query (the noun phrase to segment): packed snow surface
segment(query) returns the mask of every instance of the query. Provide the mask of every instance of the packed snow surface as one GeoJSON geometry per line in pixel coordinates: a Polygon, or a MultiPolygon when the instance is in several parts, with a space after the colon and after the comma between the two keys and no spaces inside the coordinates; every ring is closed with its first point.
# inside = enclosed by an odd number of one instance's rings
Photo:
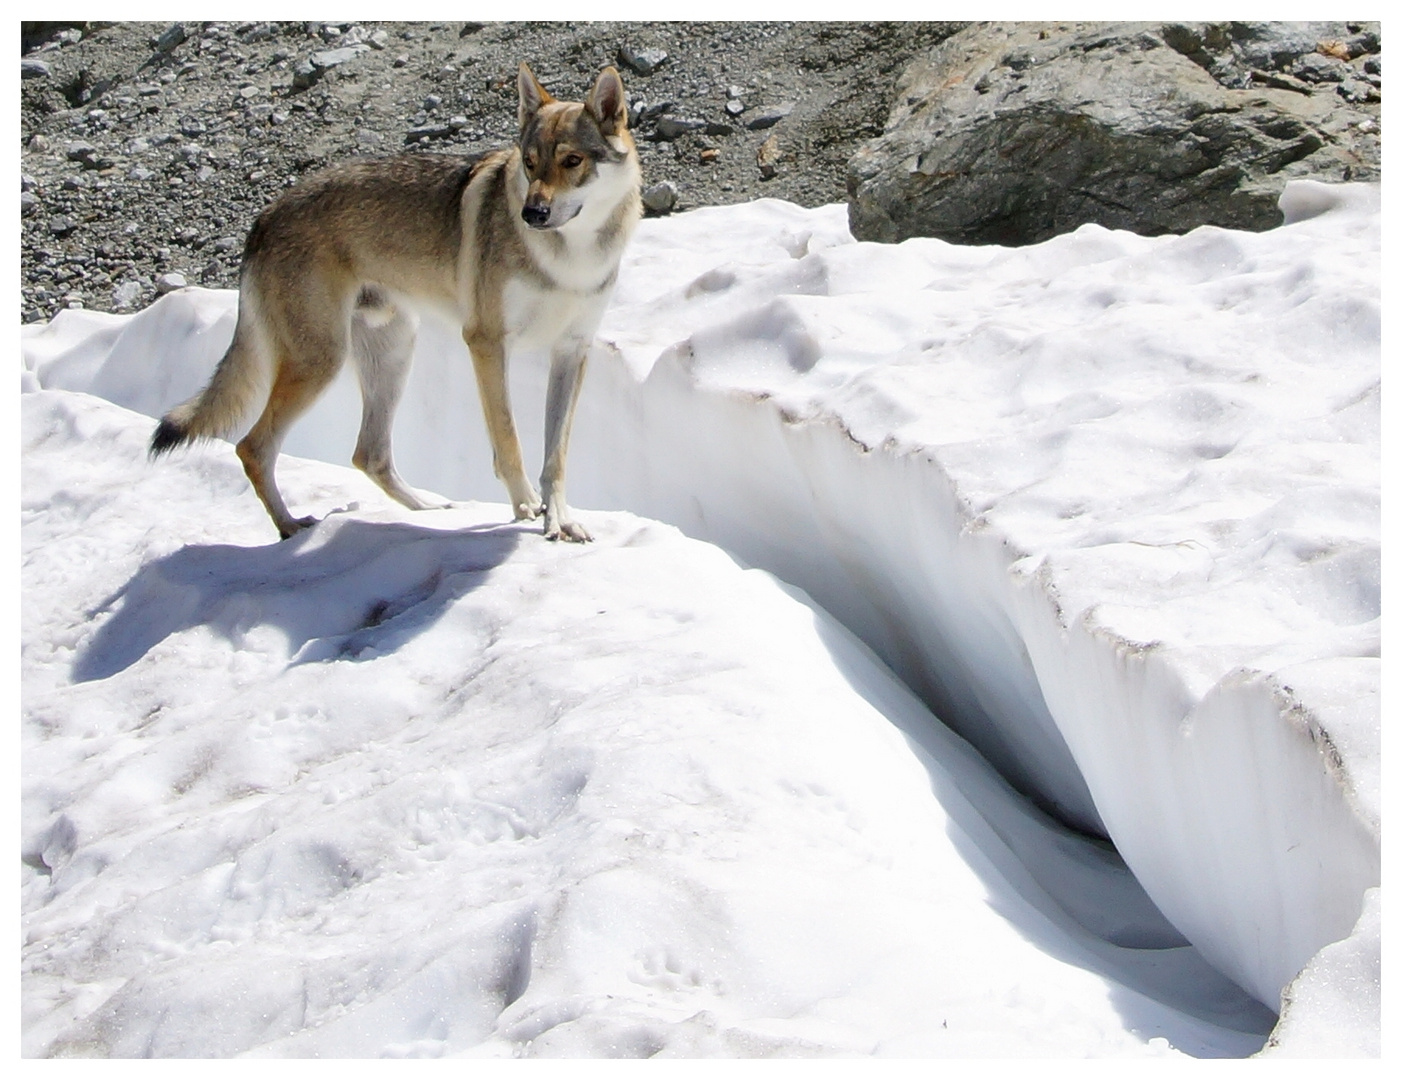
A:
{"type": "MultiPolygon", "coordinates": [[[[1376,188],[1297,183],[1282,198],[1287,225],[1262,235],[1211,229],[1151,239],[1089,227],[1027,249],[855,244],[839,206],[807,211],[771,200],[642,223],[590,363],[570,454],[570,496],[599,542],[559,547],[504,519],[466,358],[455,329],[425,322],[395,440],[409,482],[467,503],[411,515],[344,467],[284,458],[278,476],[292,508],[326,522],[281,545],[224,442],[148,466],[149,419],[200,388],[231,336],[235,294],[182,290],[132,318],[71,311],[24,334],[24,1046],[26,1054],[1243,1054],[1261,1047],[1285,991],[1282,1052],[1377,1053],[1378,833],[1380,219],[1376,188]]],[[[348,373],[294,431],[288,452],[347,462],[360,408],[348,373]]],[[[522,355],[512,375],[527,451],[540,443],[544,358],[522,355]]]]}

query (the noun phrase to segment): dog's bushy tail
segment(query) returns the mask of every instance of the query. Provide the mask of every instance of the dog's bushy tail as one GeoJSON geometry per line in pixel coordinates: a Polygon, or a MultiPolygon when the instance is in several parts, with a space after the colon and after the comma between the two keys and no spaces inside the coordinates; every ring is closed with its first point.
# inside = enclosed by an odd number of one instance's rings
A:
{"type": "Polygon", "coordinates": [[[232,342],[207,385],[200,393],[169,411],[160,421],[150,440],[149,455],[153,459],[182,445],[199,439],[226,436],[237,428],[260,396],[266,392],[269,366],[250,311],[249,297],[246,293],[241,296],[238,322],[232,342]]]}

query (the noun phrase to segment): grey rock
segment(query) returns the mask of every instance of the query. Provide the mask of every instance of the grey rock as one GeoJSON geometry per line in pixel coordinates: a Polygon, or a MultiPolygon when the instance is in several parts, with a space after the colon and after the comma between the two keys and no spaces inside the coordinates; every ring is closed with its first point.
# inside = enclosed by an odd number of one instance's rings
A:
{"type": "Polygon", "coordinates": [[[664,50],[655,48],[651,49],[635,50],[627,45],[622,45],[618,53],[618,59],[635,73],[644,77],[652,75],[659,67],[669,59],[668,54],[664,50]]]}
{"type": "Polygon", "coordinates": [[[21,210],[22,216],[27,216],[37,211],[41,205],[39,198],[34,192],[25,189],[21,194],[21,210]]]}
{"type": "Polygon", "coordinates": [[[362,53],[368,51],[368,46],[361,44],[353,44],[339,49],[320,51],[312,54],[310,58],[312,64],[317,68],[324,71],[348,62],[354,59],[362,53]]]}
{"type": "Polygon", "coordinates": [[[178,272],[167,272],[158,276],[155,283],[156,293],[162,295],[186,287],[188,283],[184,275],[178,272]]]}
{"type": "Polygon", "coordinates": [[[725,111],[732,116],[738,116],[745,111],[746,106],[743,101],[737,98],[733,98],[725,103],[725,111]]]}
{"type": "Polygon", "coordinates": [[[68,216],[59,216],[51,219],[49,223],[49,231],[55,238],[65,238],[77,230],[78,224],[74,219],[68,216]]]}
{"type": "Polygon", "coordinates": [[[37,185],[34,177],[26,173],[22,173],[20,178],[21,188],[22,191],[32,191],[37,185]]]}
{"type": "Polygon", "coordinates": [[[21,59],[21,79],[46,78],[51,75],[51,68],[49,64],[40,59],[27,57],[21,59]]]}
{"type": "Polygon", "coordinates": [[[187,32],[183,23],[177,22],[172,25],[157,38],[154,45],[157,53],[168,54],[187,39],[187,32]]]}
{"type": "Polygon", "coordinates": [[[307,58],[296,63],[293,68],[293,77],[292,84],[295,89],[307,89],[317,82],[323,74],[325,69],[318,67],[307,58]]]}
{"type": "Polygon", "coordinates": [[[789,102],[780,105],[766,108],[762,110],[745,123],[750,130],[762,130],[772,127],[777,124],[791,113],[795,106],[795,102],[789,102]]]}
{"type": "Polygon", "coordinates": [[[670,213],[676,205],[678,197],[678,189],[673,183],[668,181],[646,187],[641,193],[642,201],[645,209],[649,214],[658,215],[664,215],[670,213]]]}
{"type": "Polygon", "coordinates": [[[1324,55],[1318,52],[1313,52],[1300,57],[1293,65],[1292,72],[1299,79],[1316,82],[1339,82],[1352,73],[1350,67],[1338,58],[1324,55]]]}
{"type": "Polygon", "coordinates": [[[669,116],[662,116],[657,121],[657,135],[664,140],[673,140],[689,132],[704,130],[707,126],[707,122],[700,119],[669,116]]]}
{"type": "Polygon", "coordinates": [[[405,140],[406,144],[410,144],[431,139],[451,137],[454,133],[454,128],[449,124],[433,124],[411,127],[406,133],[405,140]]]}
{"type": "Polygon", "coordinates": [[[120,311],[130,309],[135,306],[142,294],[142,286],[138,281],[128,280],[115,287],[112,292],[112,303],[114,310],[120,311]]]}
{"type": "Polygon", "coordinates": [[[69,161],[79,162],[86,165],[96,160],[98,153],[97,147],[91,143],[85,142],[75,142],[67,145],[65,149],[65,155],[69,161]]]}
{"type": "Polygon", "coordinates": [[[1347,35],[1345,24],[984,23],[970,26],[942,42],[902,74],[884,134],[860,148],[848,164],[849,224],[857,239],[896,241],[912,236],[933,236],[960,243],[1031,244],[1090,222],[1149,235],[1182,232],[1204,224],[1259,230],[1281,223],[1277,199],[1288,179],[1371,180],[1381,176],[1378,139],[1358,133],[1357,123],[1367,117],[1334,94],[1316,92],[1288,72],[1321,41],[1347,35]]]}

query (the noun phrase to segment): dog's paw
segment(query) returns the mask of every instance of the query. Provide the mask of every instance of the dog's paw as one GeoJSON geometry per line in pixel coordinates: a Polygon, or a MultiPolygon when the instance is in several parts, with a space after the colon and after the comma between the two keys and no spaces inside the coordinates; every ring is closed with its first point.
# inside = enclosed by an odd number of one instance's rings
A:
{"type": "Polygon", "coordinates": [[[570,521],[563,521],[552,526],[548,524],[544,532],[545,538],[552,541],[564,540],[583,543],[592,541],[593,537],[583,526],[576,522],[570,521]]]}
{"type": "Polygon", "coordinates": [[[319,519],[313,516],[306,516],[301,518],[293,519],[283,523],[279,523],[278,527],[281,539],[286,540],[294,536],[299,532],[313,527],[318,523],[319,519]]]}
{"type": "Polygon", "coordinates": [[[527,501],[521,501],[514,504],[514,513],[516,521],[529,521],[540,517],[543,512],[543,505],[537,497],[527,501]]]}

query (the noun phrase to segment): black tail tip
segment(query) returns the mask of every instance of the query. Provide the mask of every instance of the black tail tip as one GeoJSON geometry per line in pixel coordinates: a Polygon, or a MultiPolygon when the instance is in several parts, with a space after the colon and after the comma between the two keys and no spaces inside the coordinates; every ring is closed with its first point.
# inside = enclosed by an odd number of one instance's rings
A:
{"type": "Polygon", "coordinates": [[[187,433],[168,417],[162,419],[152,436],[149,449],[149,456],[153,459],[187,441],[187,433]]]}

